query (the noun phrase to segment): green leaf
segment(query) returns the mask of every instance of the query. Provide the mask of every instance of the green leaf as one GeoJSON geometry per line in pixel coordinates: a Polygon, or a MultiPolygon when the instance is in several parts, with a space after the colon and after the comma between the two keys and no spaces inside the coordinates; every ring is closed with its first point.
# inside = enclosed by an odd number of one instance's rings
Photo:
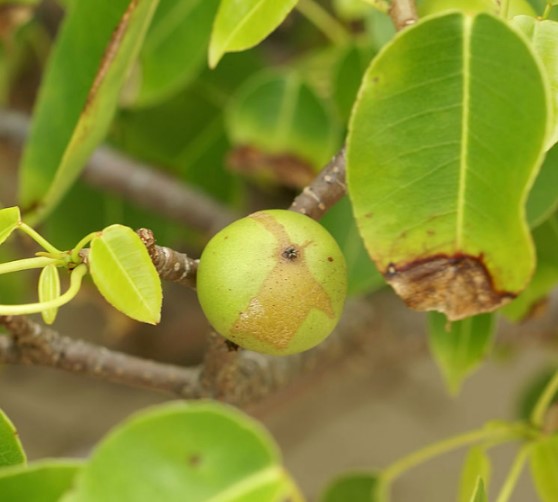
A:
{"type": "Polygon", "coordinates": [[[137,502],[172,501],[204,502],[209,500],[259,502],[267,500],[301,500],[299,494],[281,466],[278,450],[269,434],[256,422],[232,408],[209,402],[188,403],[174,402],[138,414],[119,426],[99,444],[76,482],[73,502],[111,502],[132,501],[137,502]]]}
{"type": "Polygon", "coordinates": [[[533,49],[539,58],[545,71],[550,84],[552,100],[553,118],[553,126],[551,131],[549,131],[548,148],[558,142],[558,54],[556,50],[556,41],[558,37],[558,23],[555,21],[537,19],[531,16],[520,15],[516,17],[511,21],[512,25],[521,31],[530,41],[533,49]]]}
{"type": "Polygon", "coordinates": [[[127,91],[125,98],[127,104],[134,106],[151,106],[173,96],[197,76],[205,63],[211,29],[218,5],[218,0],[160,0],[159,4],[140,54],[138,72],[127,91]]]}
{"type": "Polygon", "coordinates": [[[136,56],[158,0],[87,0],[71,3],[60,34],[57,39],[40,91],[28,142],[24,152],[21,169],[20,198],[21,206],[30,211],[34,220],[44,217],[58,202],[76,179],[92,151],[104,137],[113,115],[121,88],[126,78],[131,64],[136,56]]]}
{"type": "MultiPolygon", "coordinates": [[[[430,15],[450,10],[458,9],[470,13],[485,12],[497,15],[499,11],[499,4],[493,0],[423,0],[418,2],[420,16],[430,15]]],[[[527,0],[510,0],[508,7],[507,17],[511,18],[515,16],[524,14],[534,16],[535,12],[527,0]]]]}
{"type": "Polygon", "coordinates": [[[349,21],[354,21],[361,20],[369,14],[373,7],[364,0],[333,0],[332,5],[337,15],[343,19],[349,21]]]}
{"type": "Polygon", "coordinates": [[[385,285],[385,281],[367,254],[355,224],[349,201],[345,196],[329,210],[320,222],[333,236],[341,248],[347,264],[348,286],[348,295],[358,295],[374,291],[385,285]]]}
{"type": "Polygon", "coordinates": [[[535,242],[537,257],[537,266],[534,276],[526,289],[513,301],[502,309],[502,313],[511,320],[516,322],[521,320],[528,316],[539,303],[543,301],[553,288],[558,282],[558,212],[550,217],[542,224],[533,230],[533,237],[535,242]]]}
{"type": "Polygon", "coordinates": [[[380,502],[379,490],[380,480],[376,474],[368,473],[350,473],[342,476],[331,482],[319,499],[322,502],[380,502]]]}
{"type": "MultiPolygon", "coordinates": [[[[39,302],[47,302],[59,297],[61,293],[59,271],[55,264],[50,264],[43,268],[39,277],[38,290],[39,302]]],[[[45,323],[50,325],[55,321],[59,307],[54,307],[42,311],[41,314],[45,323]]]]}
{"type": "Polygon", "coordinates": [[[486,314],[475,316],[459,321],[449,323],[443,314],[432,312],[429,316],[429,343],[430,349],[443,375],[449,390],[456,395],[463,381],[485,358],[491,347],[495,330],[494,314],[486,314]]]}
{"type": "Polygon", "coordinates": [[[0,492],[3,501],[42,502],[58,502],[67,490],[71,488],[73,481],[81,466],[81,462],[66,460],[51,460],[33,463],[28,466],[11,467],[0,470],[0,492]]]}
{"type": "Polygon", "coordinates": [[[473,502],[488,502],[488,498],[486,492],[484,484],[483,479],[479,477],[477,481],[475,489],[468,501],[473,502]]]}
{"type": "Polygon", "coordinates": [[[88,260],[90,270],[94,283],[106,300],[113,306],[128,316],[139,321],[154,324],[159,323],[162,300],[162,291],[159,277],[146,249],[138,235],[131,228],[120,225],[112,225],[103,230],[92,242],[88,260]]]}
{"type": "Polygon", "coordinates": [[[0,244],[2,244],[11,234],[19,225],[21,220],[19,208],[17,207],[10,207],[8,208],[0,209],[0,244]]]}
{"type": "Polygon", "coordinates": [[[526,42],[500,19],[484,14],[471,17],[458,12],[425,19],[398,34],[372,63],[366,74],[353,112],[348,139],[347,160],[348,187],[358,226],[368,251],[387,280],[408,305],[419,310],[439,310],[453,320],[494,310],[526,288],[534,269],[534,249],[523,213],[526,196],[541,162],[547,130],[548,89],[537,61],[526,42]]]}
{"type": "Polygon", "coordinates": [[[558,498],[558,435],[543,438],[534,444],[531,449],[530,460],[531,473],[539,496],[542,502],[556,502],[558,498]]]}
{"type": "Polygon", "coordinates": [[[18,435],[17,431],[12,423],[5,413],[0,408],[0,468],[27,463],[26,462],[26,456],[18,435]]]}
{"type": "MultiPolygon", "coordinates": [[[[537,372],[526,380],[521,389],[517,392],[516,415],[518,419],[528,421],[533,414],[536,406],[539,400],[556,371],[556,367],[547,367],[543,368],[539,368],[537,372]]],[[[553,397],[552,402],[558,401],[558,391],[553,397]]]]}
{"type": "Polygon", "coordinates": [[[554,145],[547,153],[541,169],[529,194],[526,209],[527,215],[527,219],[531,228],[538,226],[551,216],[558,208],[558,168],[558,145],[554,145]]]}
{"type": "Polygon", "coordinates": [[[227,129],[231,140],[235,145],[249,146],[270,154],[290,154],[298,157],[316,168],[321,168],[331,157],[337,147],[338,131],[326,106],[313,90],[302,81],[296,73],[280,74],[265,71],[255,75],[240,88],[231,99],[228,106],[226,118],[227,129]]]}
{"type": "Polygon", "coordinates": [[[296,4],[298,0],[244,0],[240,2],[236,0],[222,0],[214,24],[209,47],[209,66],[214,68],[225,53],[245,50],[256,45],[269,35],[276,27],[280,25],[296,4]]]}
{"type": "Polygon", "coordinates": [[[476,501],[475,496],[479,489],[479,479],[483,484],[483,489],[486,488],[487,482],[490,476],[491,464],[484,447],[474,446],[468,452],[462,469],[459,490],[459,502],[472,502],[476,501]]]}

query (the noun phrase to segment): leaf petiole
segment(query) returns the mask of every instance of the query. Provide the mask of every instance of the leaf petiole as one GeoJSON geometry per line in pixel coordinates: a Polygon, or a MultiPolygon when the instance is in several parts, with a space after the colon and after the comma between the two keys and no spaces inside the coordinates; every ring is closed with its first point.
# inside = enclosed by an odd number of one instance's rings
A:
{"type": "Polygon", "coordinates": [[[57,264],[60,260],[51,257],[43,256],[37,256],[37,257],[18,260],[10,262],[0,264],[0,274],[5,274],[9,273],[33,269],[42,268],[50,264],[57,264]]]}
{"type": "Polygon", "coordinates": [[[520,423],[512,423],[496,428],[483,428],[475,430],[443,440],[416,451],[396,461],[382,471],[382,479],[390,483],[408,470],[441,455],[475,443],[486,442],[496,443],[505,442],[528,437],[531,430],[526,424],[520,423]]]}
{"type": "Polygon", "coordinates": [[[297,7],[299,12],[328,38],[335,44],[341,45],[345,44],[349,41],[350,37],[344,26],[326,11],[323,7],[313,0],[299,0],[297,7]]]}
{"type": "Polygon", "coordinates": [[[508,502],[512,494],[522,470],[530,452],[531,444],[526,444],[519,452],[516,456],[508,474],[503,484],[496,500],[496,502],[508,502]]]}
{"type": "Polygon", "coordinates": [[[74,263],[80,263],[81,261],[79,255],[80,251],[96,237],[102,233],[97,231],[91,233],[87,235],[78,242],[71,252],[71,261],[74,263]]]}
{"type": "Polygon", "coordinates": [[[554,397],[558,391],[558,371],[556,371],[537,401],[531,416],[531,421],[534,426],[540,429],[543,425],[546,413],[549,407],[552,403],[554,397]]]}
{"type": "Polygon", "coordinates": [[[49,242],[31,227],[25,223],[21,222],[18,228],[25,233],[48,252],[52,254],[62,254],[62,251],[58,249],[49,242]]]}
{"type": "Polygon", "coordinates": [[[79,291],[83,277],[85,276],[88,270],[86,264],[80,264],[71,272],[70,279],[70,285],[67,291],[57,298],[44,302],[40,302],[18,305],[0,305],[0,315],[21,315],[37,313],[47,309],[59,307],[69,302],[76,296],[79,291]]]}

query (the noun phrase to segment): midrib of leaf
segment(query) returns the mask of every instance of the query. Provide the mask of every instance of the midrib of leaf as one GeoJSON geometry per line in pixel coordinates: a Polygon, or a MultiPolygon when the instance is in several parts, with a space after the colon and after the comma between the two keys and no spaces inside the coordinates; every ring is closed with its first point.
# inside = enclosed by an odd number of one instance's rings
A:
{"type": "Polygon", "coordinates": [[[217,495],[207,500],[207,502],[229,502],[239,500],[241,496],[245,495],[255,488],[258,488],[273,481],[281,478],[282,470],[279,466],[270,466],[253,474],[248,476],[228,487],[217,495]]]}
{"type": "Polygon", "coordinates": [[[141,291],[137,288],[135,283],[131,280],[129,275],[124,267],[120,266],[120,260],[117,259],[117,255],[113,252],[111,247],[105,242],[103,242],[109,254],[113,257],[114,263],[118,264],[118,267],[121,271],[127,282],[127,283],[131,285],[131,289],[135,292],[137,297],[144,306],[149,312],[153,314],[152,310],[144,299],[144,296],[141,291]]]}
{"type": "MultiPolygon", "coordinates": [[[[238,24],[234,30],[232,30],[229,36],[225,41],[223,48],[225,48],[229,45],[230,41],[236,37],[237,33],[242,31],[244,27],[251,19],[260,8],[267,0],[259,0],[246,14],[243,20],[238,24]]],[[[221,51],[223,52],[222,48],[221,51]]]]}
{"type": "Polygon", "coordinates": [[[195,0],[189,3],[181,2],[180,0],[176,0],[174,8],[169,11],[165,17],[163,22],[159,23],[155,28],[148,36],[147,40],[149,40],[148,49],[155,52],[164,40],[170,38],[173,33],[190,13],[197,8],[202,0],[195,0]]]}
{"type": "Polygon", "coordinates": [[[284,93],[283,104],[280,109],[280,114],[277,122],[278,124],[276,139],[280,143],[285,143],[288,135],[291,128],[299,93],[300,86],[298,77],[294,74],[290,74],[287,79],[284,93]]]}
{"type": "Polygon", "coordinates": [[[460,165],[456,220],[456,249],[462,249],[464,238],[464,228],[467,180],[468,158],[468,144],[470,93],[470,68],[471,46],[471,31],[473,18],[468,16],[463,16],[463,95],[462,106],[463,104],[461,140],[460,165]]]}

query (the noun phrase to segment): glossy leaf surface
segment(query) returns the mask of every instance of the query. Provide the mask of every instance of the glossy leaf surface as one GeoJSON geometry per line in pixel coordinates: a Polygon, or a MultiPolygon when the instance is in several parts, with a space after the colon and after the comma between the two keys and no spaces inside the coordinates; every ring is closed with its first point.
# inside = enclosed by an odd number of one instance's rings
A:
{"type": "Polygon", "coordinates": [[[537,61],[523,38],[500,20],[487,14],[470,17],[457,12],[426,19],[403,31],[374,59],[365,76],[350,124],[347,155],[348,185],[356,219],[368,250],[386,279],[412,308],[445,312],[452,321],[496,309],[526,287],[534,268],[534,250],[524,216],[524,208],[527,192],[541,162],[547,130],[547,87],[537,61]]]}
{"type": "Polygon", "coordinates": [[[0,209],[0,245],[4,242],[18,226],[20,222],[20,212],[18,207],[10,207],[8,208],[0,209]]]}
{"type": "Polygon", "coordinates": [[[36,219],[44,217],[54,207],[76,179],[92,151],[104,137],[115,109],[120,91],[140,46],[158,0],[87,0],[76,2],[71,2],[42,83],[34,113],[33,122],[21,165],[20,205],[36,219]]]}
{"type": "Polygon", "coordinates": [[[475,501],[475,495],[478,489],[479,480],[482,480],[485,490],[487,487],[487,481],[490,477],[491,465],[485,449],[481,447],[476,446],[471,448],[468,452],[462,469],[460,482],[458,502],[470,502],[475,501]]]}
{"type": "Polygon", "coordinates": [[[355,502],[380,502],[381,499],[378,493],[380,484],[377,476],[371,473],[350,473],[342,476],[332,482],[327,488],[320,498],[320,502],[344,502],[348,501],[355,502]]]}
{"type": "Polygon", "coordinates": [[[138,71],[126,95],[126,101],[133,106],[153,105],[175,94],[197,76],[206,62],[206,55],[212,26],[219,2],[215,0],[160,0],[160,1],[140,54],[138,71]]]}
{"type": "Polygon", "coordinates": [[[555,502],[558,498],[558,477],[556,474],[558,471],[558,434],[543,439],[532,446],[530,458],[530,463],[532,476],[541,502],[555,502]]]}
{"type": "Polygon", "coordinates": [[[12,466],[26,463],[26,456],[23,448],[18,436],[17,430],[5,413],[0,409],[0,467],[12,466]]]}
{"type": "Polygon", "coordinates": [[[159,322],[162,302],[162,291],[159,277],[144,245],[137,234],[131,228],[120,225],[112,225],[103,230],[92,242],[89,257],[89,266],[93,281],[105,299],[116,308],[130,317],[139,321],[155,324],[159,322]]]}
{"type": "Polygon", "coordinates": [[[449,388],[452,393],[457,393],[464,379],[483,361],[490,349],[494,334],[494,314],[485,314],[472,317],[459,321],[449,323],[444,315],[433,312],[429,314],[429,346],[449,388]]]}
{"type": "Polygon", "coordinates": [[[172,403],[139,414],[119,426],[98,445],[77,481],[73,502],[119,501],[150,502],[154,500],[200,502],[209,500],[259,502],[265,500],[289,499],[295,501],[301,500],[296,489],[280,465],[279,453],[271,438],[259,424],[234,409],[208,402],[194,403],[172,403]]]}
{"type": "Polygon", "coordinates": [[[298,0],[244,0],[240,2],[236,0],[222,0],[214,24],[209,49],[209,65],[214,68],[225,53],[245,50],[258,44],[280,25],[296,4],[298,0]]]}
{"type": "Polygon", "coordinates": [[[59,502],[64,493],[71,488],[75,477],[81,466],[80,462],[67,460],[61,461],[51,461],[38,462],[25,466],[10,467],[0,470],[0,493],[3,501],[48,502],[59,502]]]}

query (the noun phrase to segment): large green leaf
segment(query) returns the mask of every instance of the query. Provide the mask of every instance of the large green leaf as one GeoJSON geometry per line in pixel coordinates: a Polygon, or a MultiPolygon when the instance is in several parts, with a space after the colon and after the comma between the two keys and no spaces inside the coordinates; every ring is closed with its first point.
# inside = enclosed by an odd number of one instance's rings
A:
{"type": "Polygon", "coordinates": [[[0,469],[0,500],[8,502],[59,502],[64,493],[71,488],[73,481],[81,466],[81,462],[68,460],[51,460],[33,463],[28,466],[20,466],[0,469]]]}
{"type": "Polygon", "coordinates": [[[537,267],[534,276],[526,289],[513,301],[504,307],[502,311],[508,318],[514,321],[519,321],[529,315],[533,308],[547,296],[552,289],[558,282],[558,213],[548,218],[544,223],[534,229],[533,236],[535,243],[537,255],[537,267]]]}
{"type": "Polygon", "coordinates": [[[158,0],[84,0],[69,4],[68,13],[55,45],[40,91],[29,138],[25,149],[21,168],[20,205],[36,219],[44,217],[57,203],[77,177],[92,151],[103,138],[112,118],[121,88],[126,78],[131,64],[136,56],[158,0]]]}
{"type": "Polygon", "coordinates": [[[432,311],[429,315],[429,346],[451,392],[457,393],[464,379],[483,361],[490,349],[495,330],[493,314],[484,314],[449,323],[443,315],[432,311]]]}
{"type": "Polygon", "coordinates": [[[280,25],[296,4],[298,0],[284,0],[280,1],[274,0],[222,0],[213,27],[209,49],[209,65],[214,68],[226,52],[241,51],[255,46],[270,34],[276,27],[280,25]]]}
{"type": "Polygon", "coordinates": [[[556,42],[558,38],[558,22],[549,20],[540,20],[530,16],[521,15],[516,17],[512,20],[512,24],[528,37],[535,52],[540,59],[545,70],[550,84],[552,100],[553,118],[553,127],[548,142],[549,147],[558,142],[558,52],[556,49],[556,42]]]}
{"type": "Polygon", "coordinates": [[[486,453],[485,448],[478,446],[473,446],[468,452],[462,469],[459,490],[458,502],[468,502],[475,501],[475,495],[478,489],[479,479],[483,481],[483,488],[487,488],[491,468],[490,461],[486,453]]]}
{"type": "Polygon", "coordinates": [[[531,473],[541,502],[556,502],[558,498],[558,434],[542,439],[533,445],[531,449],[530,460],[531,473]]]}
{"type": "Polygon", "coordinates": [[[162,302],[162,291],[160,279],[145,247],[139,237],[131,228],[116,224],[106,228],[93,239],[88,259],[90,271],[94,282],[102,295],[110,304],[130,317],[139,321],[155,324],[159,322],[162,302]]]}
{"type": "Polygon", "coordinates": [[[319,499],[322,502],[380,502],[380,481],[377,475],[370,473],[350,473],[342,476],[331,482],[319,499]]]}
{"type": "MultiPolygon", "coordinates": [[[[423,16],[456,9],[462,10],[468,12],[488,12],[496,15],[499,11],[500,4],[493,0],[419,0],[418,4],[419,8],[419,14],[423,16]]],[[[511,17],[522,14],[535,15],[534,11],[527,0],[509,0],[508,7],[507,17],[511,17]]]]}
{"type": "Polygon", "coordinates": [[[301,501],[296,488],[280,465],[279,453],[272,439],[259,424],[234,409],[208,402],[189,404],[181,402],[168,404],[137,415],[118,427],[99,444],[77,480],[72,502],[139,502],[208,501],[231,502],[235,501],[262,502],[281,500],[301,501]]]}
{"type": "Polygon", "coordinates": [[[212,25],[219,2],[215,0],[160,0],[160,2],[140,54],[138,71],[126,95],[126,103],[136,106],[153,105],[176,93],[190,81],[197,76],[206,60],[206,56],[212,25]]]}
{"type": "Polygon", "coordinates": [[[296,156],[315,168],[322,167],[330,158],[337,146],[338,131],[326,105],[309,86],[304,83],[296,73],[280,74],[269,72],[262,72],[254,76],[237,91],[229,103],[226,116],[228,133],[234,144],[252,147],[270,154],[288,154],[296,156]]]}
{"type": "Polygon", "coordinates": [[[358,226],[369,252],[386,279],[412,308],[445,312],[452,321],[496,309],[525,288],[534,270],[534,251],[524,213],[526,195],[541,162],[547,130],[548,86],[537,61],[526,42],[502,21],[485,13],[469,17],[460,12],[425,19],[403,31],[379,54],[366,73],[351,120],[347,154],[348,185],[358,226]]]}
{"type": "Polygon", "coordinates": [[[26,456],[18,435],[17,431],[12,423],[5,413],[0,408],[0,467],[2,468],[14,465],[25,464],[26,460],[26,456]]]}

